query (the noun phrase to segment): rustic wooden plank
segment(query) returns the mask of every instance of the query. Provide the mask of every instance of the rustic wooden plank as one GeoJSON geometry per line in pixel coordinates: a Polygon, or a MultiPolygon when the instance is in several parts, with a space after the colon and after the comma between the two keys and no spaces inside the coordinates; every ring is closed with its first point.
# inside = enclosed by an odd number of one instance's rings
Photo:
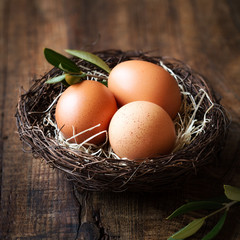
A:
{"type": "Polygon", "coordinates": [[[21,144],[16,133],[16,126],[14,116],[20,88],[22,85],[27,90],[34,75],[38,77],[46,71],[48,66],[43,56],[43,47],[48,46],[62,49],[66,44],[66,34],[63,22],[61,19],[64,11],[63,6],[57,4],[56,1],[1,1],[1,18],[4,24],[3,28],[4,36],[2,45],[1,59],[4,59],[1,73],[3,77],[1,81],[1,109],[5,115],[1,115],[1,147],[1,164],[2,168],[1,187],[1,239],[74,239],[78,228],[78,213],[79,209],[74,197],[71,185],[67,182],[65,176],[59,172],[54,170],[43,164],[38,160],[32,159],[32,155],[23,153],[21,144]],[[49,43],[50,36],[53,36],[49,43]]]}
{"type": "MultiPolygon", "coordinates": [[[[239,99],[233,92],[238,92],[239,81],[235,82],[236,77],[229,78],[230,74],[224,67],[236,65],[239,53],[239,29],[232,23],[230,6],[224,1],[162,1],[160,5],[153,1],[131,1],[127,6],[118,5],[124,15],[128,20],[128,25],[123,27],[129,37],[127,45],[125,45],[125,34],[121,35],[123,39],[123,48],[137,49],[146,50],[157,49],[157,53],[174,56],[189,63],[193,68],[207,77],[214,88],[224,99],[224,103],[231,113],[235,121],[239,118],[239,99]],[[228,47],[229,35],[236,36],[231,40],[232,46],[228,47]],[[229,57],[232,53],[234,58],[229,57]],[[153,16],[155,16],[153,24],[153,16]]],[[[206,177],[206,172],[199,172],[195,179],[185,185],[183,189],[175,192],[158,194],[106,193],[96,193],[90,194],[89,206],[84,207],[100,212],[101,225],[107,235],[112,239],[165,239],[193,218],[188,216],[175,220],[171,224],[164,219],[172,210],[184,203],[186,199],[193,199],[197,200],[216,196],[223,193],[222,185],[226,182],[239,185],[239,156],[238,152],[239,140],[238,134],[240,129],[238,124],[234,122],[231,126],[226,148],[221,159],[208,170],[211,176],[206,177]]],[[[231,212],[232,216],[226,223],[227,226],[218,239],[236,239],[239,234],[238,228],[234,221],[239,218],[236,212],[231,212]]],[[[112,25],[118,26],[121,33],[121,26],[115,18],[111,23],[96,22],[99,31],[110,32],[112,25]]],[[[194,239],[198,239],[209,231],[216,219],[213,219],[194,239]]],[[[90,216],[87,221],[96,222],[90,216]]],[[[86,221],[86,214],[81,220],[86,221]]],[[[104,14],[96,12],[96,16],[104,14]]],[[[101,46],[101,38],[99,41],[101,46]]]]}
{"type": "MultiPolygon", "coordinates": [[[[13,239],[74,239],[77,235],[80,240],[85,236],[102,237],[106,239],[165,239],[193,218],[202,214],[181,217],[170,222],[164,218],[188,199],[198,200],[216,196],[222,193],[222,183],[230,183],[239,186],[240,161],[239,152],[240,134],[239,66],[239,28],[239,1],[177,0],[172,1],[162,0],[130,0],[110,1],[102,0],[90,1],[64,0],[60,1],[54,0],[31,1],[23,0],[6,0],[0,2],[1,31],[2,35],[0,43],[1,50],[0,57],[2,63],[0,74],[0,138],[1,206],[2,235],[0,238],[13,239]],[[14,115],[19,86],[29,87],[32,77],[41,75],[51,67],[44,59],[42,51],[44,47],[49,47],[63,53],[65,47],[89,50],[99,50],[113,48],[148,51],[155,50],[154,54],[172,56],[182,60],[207,77],[214,88],[223,98],[224,104],[232,116],[233,121],[225,148],[220,159],[208,169],[210,176],[206,177],[206,171],[202,170],[181,189],[157,194],[137,193],[80,193],[74,190],[81,206],[80,223],[78,214],[79,206],[74,197],[72,186],[61,172],[52,169],[43,162],[32,159],[31,155],[23,153],[16,132],[14,115]],[[78,234],[78,223],[82,224],[78,234]]],[[[238,212],[231,211],[225,227],[218,239],[226,239],[235,240],[240,238],[239,225],[240,220],[238,212]]],[[[208,232],[216,219],[213,219],[194,239],[199,239],[203,234],[208,232]]]]}
{"type": "MultiPolygon", "coordinates": [[[[3,106],[5,105],[4,101],[5,97],[4,98],[5,89],[5,85],[6,81],[4,81],[6,72],[5,70],[6,68],[6,61],[4,61],[5,57],[4,57],[6,52],[4,46],[4,42],[3,37],[5,32],[4,31],[5,28],[4,27],[3,14],[1,14],[0,17],[0,41],[0,49],[2,49],[2,54],[0,54],[0,63],[1,61],[0,70],[0,114],[0,179],[3,179],[2,178],[2,168],[3,148],[3,138],[4,140],[3,131],[3,121],[4,115],[3,106]]],[[[0,12],[2,13],[4,9],[4,5],[2,1],[0,4],[0,12]]],[[[0,181],[0,200],[1,198],[1,189],[2,187],[1,180],[0,181]]],[[[0,205],[1,207],[1,203],[0,201],[0,205]]]]}

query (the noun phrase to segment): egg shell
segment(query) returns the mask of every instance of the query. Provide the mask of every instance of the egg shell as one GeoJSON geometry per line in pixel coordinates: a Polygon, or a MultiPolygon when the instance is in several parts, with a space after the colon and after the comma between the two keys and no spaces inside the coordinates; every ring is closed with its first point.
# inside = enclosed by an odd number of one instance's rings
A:
{"type": "Polygon", "coordinates": [[[181,104],[181,93],[178,85],[176,80],[165,70],[160,66],[157,65],[150,62],[139,60],[128,60],[120,63],[113,68],[109,75],[108,82],[108,87],[113,93],[117,101],[119,107],[133,101],[149,101],[157,104],[164,108],[168,113],[173,120],[179,111],[181,104]]]}
{"type": "MultiPolygon", "coordinates": [[[[74,142],[81,143],[88,138],[100,132],[108,129],[109,123],[113,115],[117,109],[117,105],[114,97],[110,90],[105,86],[101,83],[94,81],[86,80],[79,83],[71,85],[65,90],[59,99],[57,103],[55,115],[57,125],[66,139],[73,136],[73,126],[75,130],[75,134],[83,131],[87,129],[95,126],[100,123],[101,125],[94,129],[76,137],[69,142],[74,142]]],[[[89,141],[89,143],[99,144],[106,140],[106,132],[89,141]]]]}
{"type": "Polygon", "coordinates": [[[127,104],[120,108],[114,115],[109,126],[109,138],[110,144],[113,150],[119,157],[138,160],[139,159],[154,157],[158,155],[169,154],[173,149],[176,139],[176,134],[174,125],[172,120],[166,111],[158,105],[147,101],[136,101],[127,104]]]}

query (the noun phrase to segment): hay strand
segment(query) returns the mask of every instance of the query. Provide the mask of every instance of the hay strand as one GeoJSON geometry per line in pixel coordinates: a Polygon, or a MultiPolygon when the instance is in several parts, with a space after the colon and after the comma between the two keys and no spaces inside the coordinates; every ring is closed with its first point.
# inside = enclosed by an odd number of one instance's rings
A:
{"type": "MultiPolygon", "coordinates": [[[[213,91],[208,86],[203,76],[195,72],[182,62],[178,60],[164,57],[152,56],[139,52],[123,52],[119,50],[110,50],[95,53],[107,62],[111,68],[122,61],[133,59],[140,59],[160,65],[174,77],[178,83],[183,97],[182,107],[175,121],[177,133],[177,142],[174,150],[171,154],[150,159],[145,159],[142,163],[119,158],[112,150],[108,142],[107,131],[105,143],[100,146],[86,143],[91,139],[85,140],[83,144],[69,143],[69,139],[64,139],[56,125],[54,115],[56,102],[65,88],[62,84],[48,85],[43,83],[48,79],[63,74],[60,70],[54,68],[40,79],[36,79],[30,89],[20,95],[17,107],[16,117],[19,136],[25,145],[31,148],[34,157],[44,159],[53,167],[65,172],[70,180],[77,184],[80,189],[92,191],[122,191],[126,190],[143,191],[159,191],[170,185],[174,185],[180,178],[190,174],[194,174],[198,169],[214,160],[223,143],[222,138],[226,134],[229,122],[224,109],[220,104],[213,91]]],[[[73,58],[77,65],[88,71],[88,80],[100,81],[108,78],[105,74],[94,66],[79,59],[73,58]]]]}

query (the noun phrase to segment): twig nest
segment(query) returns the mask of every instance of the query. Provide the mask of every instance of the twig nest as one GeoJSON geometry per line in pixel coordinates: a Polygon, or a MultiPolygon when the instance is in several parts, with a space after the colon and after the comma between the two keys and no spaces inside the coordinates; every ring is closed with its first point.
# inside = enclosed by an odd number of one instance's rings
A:
{"type": "MultiPolygon", "coordinates": [[[[137,161],[133,159],[121,158],[112,150],[107,137],[105,142],[99,146],[88,142],[80,143],[70,141],[63,136],[57,126],[55,116],[56,104],[61,94],[66,88],[63,84],[48,85],[44,83],[48,79],[62,74],[61,70],[54,68],[40,79],[36,79],[28,91],[21,94],[18,102],[16,116],[19,135],[24,144],[24,148],[30,147],[34,157],[45,159],[49,165],[66,173],[69,179],[74,181],[80,189],[92,191],[122,191],[126,190],[141,191],[160,191],[170,186],[174,187],[187,175],[194,174],[200,168],[212,162],[223,145],[223,137],[226,133],[229,122],[224,109],[220,104],[214,93],[208,86],[203,77],[178,60],[160,56],[149,56],[140,52],[123,52],[119,50],[110,50],[94,53],[101,58],[112,68],[121,62],[129,60],[143,60],[160,66],[176,80],[181,91],[182,101],[180,110],[174,121],[176,136],[176,143],[172,152],[137,161]]],[[[96,67],[77,58],[73,58],[77,65],[92,73],[95,77],[87,80],[93,80],[97,81],[103,77],[107,78],[106,74],[96,67]]],[[[129,146],[135,149],[137,146],[129,146]]]]}

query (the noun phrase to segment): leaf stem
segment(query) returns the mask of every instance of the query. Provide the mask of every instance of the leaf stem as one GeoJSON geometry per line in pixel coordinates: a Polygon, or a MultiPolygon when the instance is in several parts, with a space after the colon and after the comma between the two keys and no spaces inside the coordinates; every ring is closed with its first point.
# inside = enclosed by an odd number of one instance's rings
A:
{"type": "Polygon", "coordinates": [[[238,202],[239,201],[232,201],[228,203],[225,203],[223,207],[219,209],[204,217],[204,219],[206,219],[222,211],[226,209],[228,211],[231,206],[238,202]]]}

